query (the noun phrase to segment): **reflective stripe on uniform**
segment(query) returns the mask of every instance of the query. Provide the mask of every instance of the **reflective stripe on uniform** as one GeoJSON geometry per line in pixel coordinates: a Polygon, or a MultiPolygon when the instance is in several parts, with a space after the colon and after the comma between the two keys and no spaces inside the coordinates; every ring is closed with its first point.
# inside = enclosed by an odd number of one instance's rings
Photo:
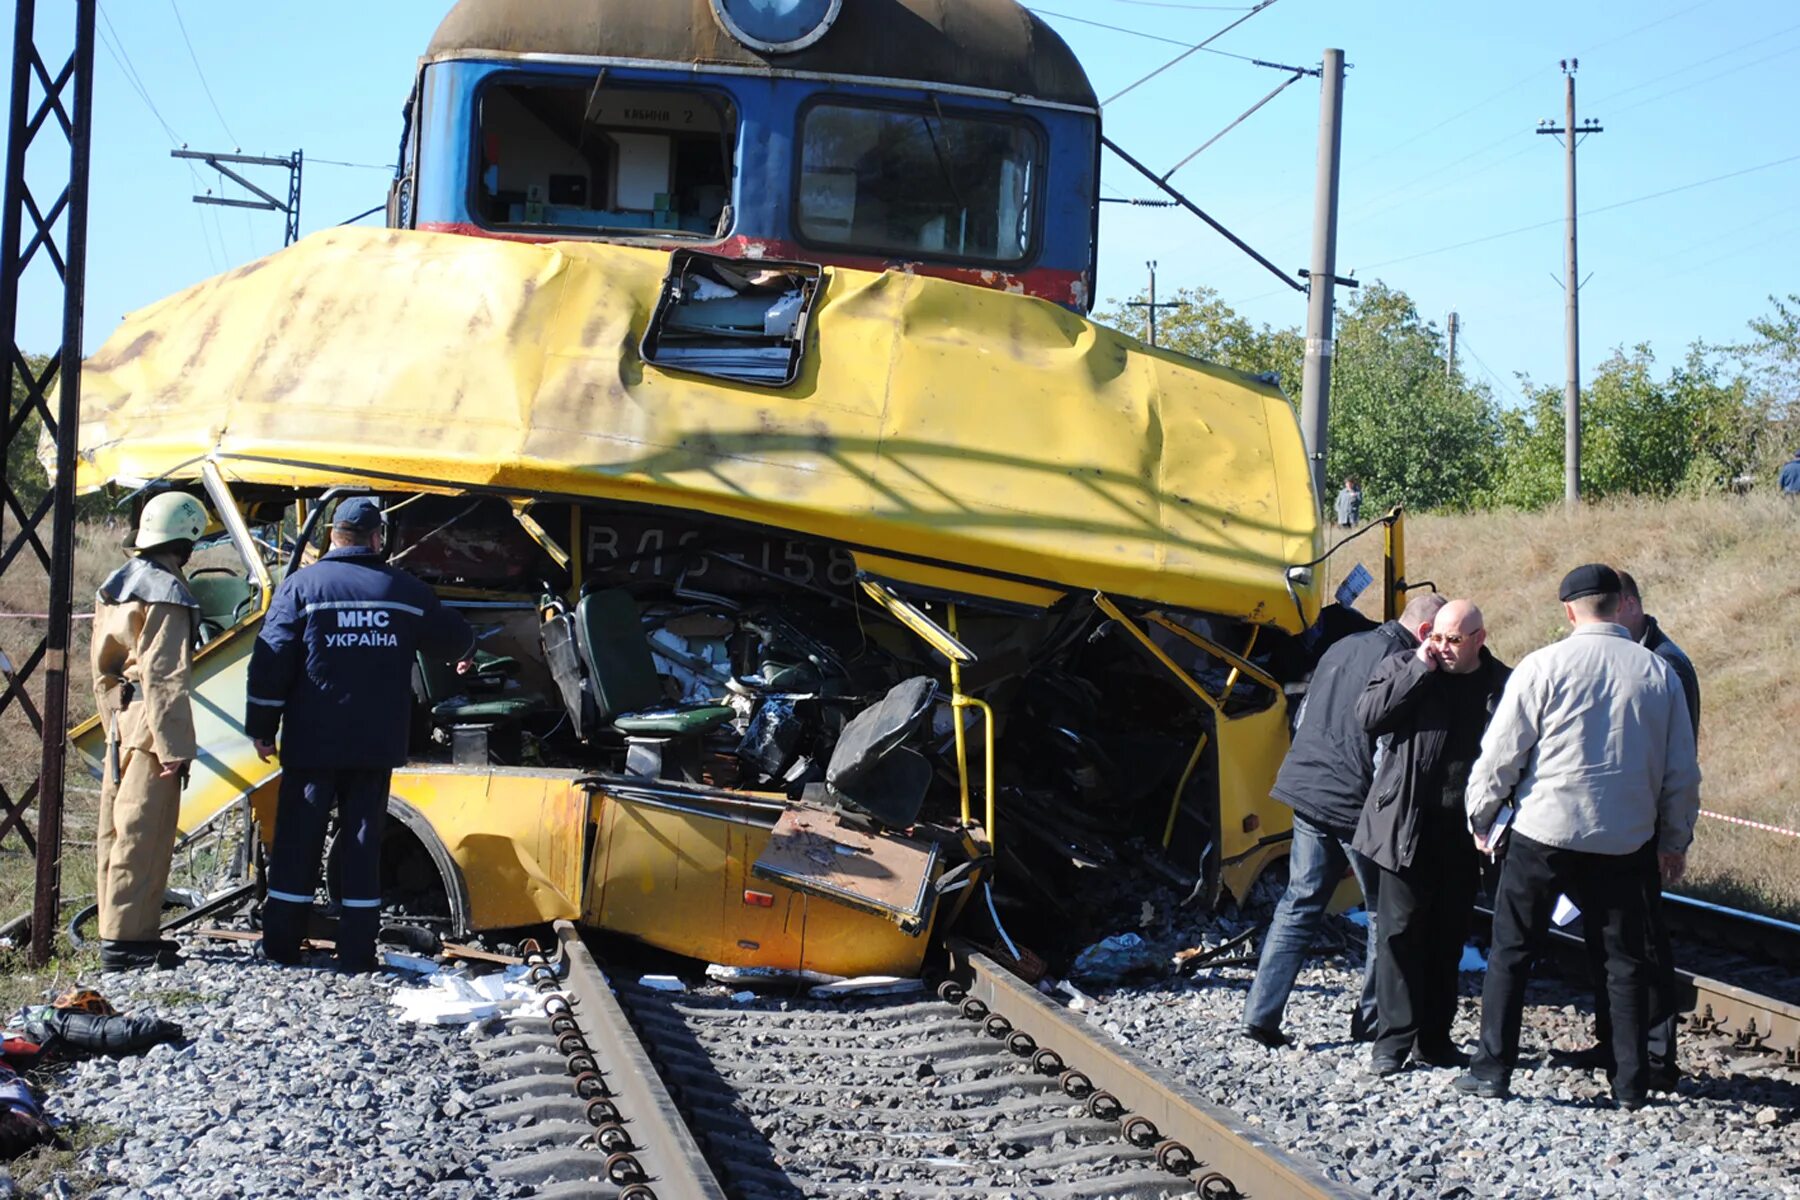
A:
{"type": "Polygon", "coordinates": [[[381,899],[354,899],[344,898],[340,902],[343,907],[350,908],[378,908],[383,904],[381,899]]]}
{"type": "Polygon", "coordinates": [[[284,707],[286,702],[285,699],[265,699],[252,695],[245,697],[250,704],[264,707],[279,708],[284,707]]]}
{"type": "Polygon", "coordinates": [[[269,899],[282,901],[295,904],[308,905],[312,904],[312,897],[281,891],[271,888],[267,894],[269,899]]]}
{"type": "Polygon", "coordinates": [[[343,610],[390,610],[404,612],[417,617],[424,617],[424,609],[396,601],[378,600],[343,600],[314,602],[306,605],[303,611],[306,616],[316,611],[343,610]]]}

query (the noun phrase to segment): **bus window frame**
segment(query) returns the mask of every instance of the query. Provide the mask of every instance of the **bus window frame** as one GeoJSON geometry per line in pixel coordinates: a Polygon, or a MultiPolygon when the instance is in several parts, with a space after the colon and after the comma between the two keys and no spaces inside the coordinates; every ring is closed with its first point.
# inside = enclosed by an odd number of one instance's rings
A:
{"type": "Polygon", "coordinates": [[[472,224],[484,232],[504,236],[545,236],[559,241],[564,237],[601,239],[666,240],[683,245],[712,244],[732,237],[738,223],[738,208],[734,191],[739,172],[739,144],[743,123],[736,97],[727,89],[679,80],[615,80],[608,77],[608,69],[602,65],[592,72],[500,69],[478,79],[471,95],[468,126],[470,168],[464,181],[465,207],[472,224]],[[536,84],[592,89],[597,82],[602,89],[689,93],[720,107],[727,128],[721,131],[721,144],[728,144],[726,212],[731,215],[731,227],[703,234],[681,229],[494,223],[486,220],[481,207],[482,104],[491,87],[536,84]]]}
{"type": "Polygon", "coordinates": [[[1043,255],[1047,206],[1046,183],[1041,183],[1031,201],[1031,241],[1025,254],[1015,259],[992,258],[944,253],[935,255],[920,251],[908,252],[848,241],[823,243],[806,235],[800,208],[804,183],[806,121],[814,110],[823,106],[896,112],[915,116],[978,120],[1023,127],[1037,143],[1034,164],[1042,181],[1049,179],[1051,138],[1042,123],[1026,115],[985,108],[909,102],[904,100],[822,92],[807,98],[796,113],[789,207],[789,220],[796,243],[814,252],[861,255],[893,262],[925,262],[993,269],[1018,274],[1036,268],[1043,255]]]}

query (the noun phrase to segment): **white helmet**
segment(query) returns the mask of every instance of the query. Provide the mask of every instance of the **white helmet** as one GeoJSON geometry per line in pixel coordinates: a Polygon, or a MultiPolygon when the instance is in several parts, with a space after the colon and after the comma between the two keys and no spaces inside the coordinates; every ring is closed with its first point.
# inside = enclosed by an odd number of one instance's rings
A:
{"type": "Polygon", "coordinates": [[[134,544],[137,549],[146,549],[177,540],[198,541],[210,523],[206,509],[195,497],[183,492],[171,491],[158,494],[145,503],[141,512],[134,544]]]}

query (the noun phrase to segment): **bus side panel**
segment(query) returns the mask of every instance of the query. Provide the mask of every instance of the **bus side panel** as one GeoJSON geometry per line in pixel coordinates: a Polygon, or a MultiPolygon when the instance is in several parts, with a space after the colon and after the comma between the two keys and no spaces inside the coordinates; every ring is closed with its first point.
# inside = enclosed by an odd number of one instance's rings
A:
{"type": "Polygon", "coordinates": [[[584,918],[590,924],[680,954],[727,966],[802,969],[843,977],[874,974],[917,975],[928,938],[903,934],[892,921],[754,877],[750,869],[768,845],[771,829],[760,824],[603,796],[598,802],[598,833],[584,918]]]}

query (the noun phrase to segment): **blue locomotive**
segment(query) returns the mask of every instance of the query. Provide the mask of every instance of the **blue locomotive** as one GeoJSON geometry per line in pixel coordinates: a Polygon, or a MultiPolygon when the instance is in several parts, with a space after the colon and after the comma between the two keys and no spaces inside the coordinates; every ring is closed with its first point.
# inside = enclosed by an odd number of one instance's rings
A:
{"type": "Polygon", "coordinates": [[[797,259],[875,270],[895,268],[1041,297],[1082,313],[1091,308],[1096,252],[1099,109],[1089,81],[1069,47],[1042,20],[1012,0],[462,0],[444,19],[420,64],[409,103],[402,162],[389,207],[390,226],[528,241],[606,240],[754,258],[797,259]]]}

